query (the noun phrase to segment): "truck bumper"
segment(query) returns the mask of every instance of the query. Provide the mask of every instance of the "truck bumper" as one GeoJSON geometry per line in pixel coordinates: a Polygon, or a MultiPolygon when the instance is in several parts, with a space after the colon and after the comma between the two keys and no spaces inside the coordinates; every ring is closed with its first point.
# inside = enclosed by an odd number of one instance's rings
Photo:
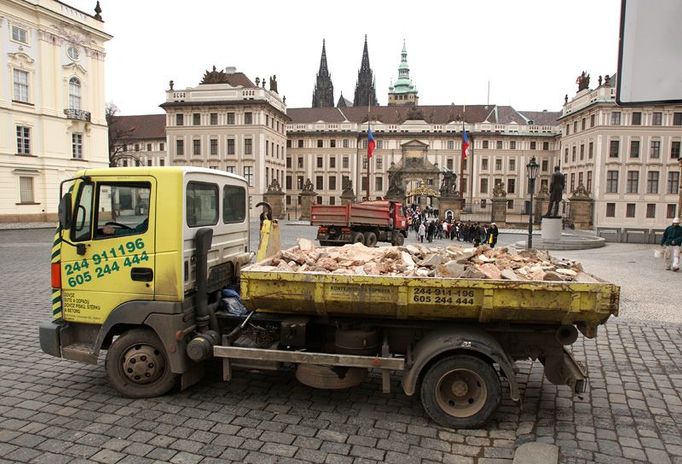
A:
{"type": "Polygon", "coordinates": [[[39,338],[42,351],[56,357],[61,357],[60,342],[60,330],[62,326],[61,324],[53,321],[43,321],[39,327],[39,338]]]}

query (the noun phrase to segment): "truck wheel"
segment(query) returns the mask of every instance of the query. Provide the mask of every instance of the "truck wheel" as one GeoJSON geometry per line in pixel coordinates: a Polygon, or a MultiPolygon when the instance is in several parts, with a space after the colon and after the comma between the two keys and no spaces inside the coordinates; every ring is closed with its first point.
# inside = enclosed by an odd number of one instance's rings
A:
{"type": "Polygon", "coordinates": [[[364,243],[364,235],[361,233],[363,232],[354,232],[351,237],[351,243],[364,243]]]}
{"type": "Polygon", "coordinates": [[[364,233],[364,242],[365,246],[370,247],[372,247],[376,245],[378,240],[376,233],[371,231],[369,231],[364,233]]]}
{"type": "Polygon", "coordinates": [[[171,372],[168,358],[163,345],[155,333],[147,329],[133,329],[118,337],[112,344],[107,353],[105,361],[105,370],[109,383],[122,395],[133,398],[145,398],[163,395],[173,388],[176,383],[177,375],[171,372]]]}
{"type": "Polygon", "coordinates": [[[392,245],[395,246],[402,246],[404,243],[404,238],[402,234],[403,233],[394,233],[392,239],[392,245]]]}
{"type": "Polygon", "coordinates": [[[424,376],[421,388],[421,398],[423,407],[429,416],[440,425],[453,428],[473,428],[482,426],[495,411],[501,399],[501,387],[499,378],[494,368],[487,362],[477,357],[465,355],[456,355],[442,359],[431,366],[424,376]]]}

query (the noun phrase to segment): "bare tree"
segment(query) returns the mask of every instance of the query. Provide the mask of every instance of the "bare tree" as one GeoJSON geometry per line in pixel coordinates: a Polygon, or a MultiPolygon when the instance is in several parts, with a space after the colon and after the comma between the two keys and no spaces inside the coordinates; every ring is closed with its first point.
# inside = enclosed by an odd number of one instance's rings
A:
{"type": "Polygon", "coordinates": [[[126,127],[122,124],[121,119],[118,115],[120,109],[112,102],[106,104],[105,111],[105,117],[108,127],[108,137],[109,163],[110,167],[115,167],[120,159],[130,159],[137,160],[136,156],[128,152],[126,148],[125,140],[131,136],[135,131],[135,127],[126,127]]]}

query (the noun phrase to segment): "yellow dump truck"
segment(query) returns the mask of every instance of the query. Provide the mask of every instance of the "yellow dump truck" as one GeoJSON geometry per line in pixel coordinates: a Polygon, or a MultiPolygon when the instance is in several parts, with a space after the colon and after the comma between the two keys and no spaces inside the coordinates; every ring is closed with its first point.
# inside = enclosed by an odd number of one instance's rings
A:
{"type": "MultiPolygon", "coordinates": [[[[53,320],[40,325],[41,348],[50,355],[96,364],[100,350],[107,350],[104,369],[112,386],[127,397],[147,397],[165,394],[177,385],[185,389],[200,380],[209,359],[221,358],[223,379],[230,380],[239,368],[269,370],[293,368],[299,381],[314,388],[340,389],[359,385],[371,370],[381,375],[383,391],[389,392],[398,378],[406,395],[419,394],[427,414],[440,424],[451,427],[474,427],[483,424],[494,412],[503,395],[501,378],[506,378],[510,398],[518,402],[521,396],[515,373],[515,360],[538,359],[544,364],[547,380],[582,393],[587,382],[586,368],[574,360],[567,347],[577,340],[579,330],[587,337],[596,337],[597,327],[618,312],[619,288],[607,283],[516,282],[485,280],[334,275],[263,270],[268,259],[250,267],[248,200],[244,178],[203,168],[121,168],[84,171],[62,184],[59,227],[52,253],[53,320]],[[240,288],[240,300],[232,290],[240,288]]],[[[264,218],[261,236],[277,241],[277,223],[264,218]]],[[[260,256],[270,255],[275,247],[261,242],[260,256]]]]}

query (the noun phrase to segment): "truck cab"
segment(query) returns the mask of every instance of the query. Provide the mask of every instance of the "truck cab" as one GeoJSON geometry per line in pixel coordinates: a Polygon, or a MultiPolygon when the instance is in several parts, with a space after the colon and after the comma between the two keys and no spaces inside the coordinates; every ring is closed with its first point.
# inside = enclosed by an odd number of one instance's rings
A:
{"type": "Polygon", "coordinates": [[[100,348],[111,348],[113,340],[127,340],[120,358],[111,362],[107,356],[107,373],[114,386],[126,384],[128,390],[141,392],[157,382],[187,374],[192,367],[184,355],[184,346],[175,347],[176,333],[188,333],[209,323],[192,317],[197,306],[212,304],[215,292],[236,282],[240,267],[250,261],[249,244],[248,187],[244,178],[223,172],[198,168],[165,167],[161,168],[114,168],[82,171],[62,186],[69,191],[62,197],[60,205],[60,225],[55,237],[51,263],[53,320],[40,326],[40,339],[43,350],[51,355],[96,364],[100,348]],[[168,345],[165,356],[157,355],[159,343],[168,345]],[[141,357],[155,360],[142,369],[141,357]],[[204,283],[196,281],[205,273],[204,283]],[[202,263],[200,250],[206,255],[202,263]]]}

